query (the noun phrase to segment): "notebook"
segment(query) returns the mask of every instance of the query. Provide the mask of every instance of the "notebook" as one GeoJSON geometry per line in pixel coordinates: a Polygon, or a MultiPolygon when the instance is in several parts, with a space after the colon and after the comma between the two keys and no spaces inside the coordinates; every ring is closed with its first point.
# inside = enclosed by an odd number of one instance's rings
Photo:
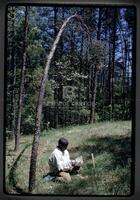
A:
{"type": "Polygon", "coordinates": [[[75,159],[76,163],[77,166],[81,166],[83,163],[83,158],[84,157],[80,156],[75,159]]]}

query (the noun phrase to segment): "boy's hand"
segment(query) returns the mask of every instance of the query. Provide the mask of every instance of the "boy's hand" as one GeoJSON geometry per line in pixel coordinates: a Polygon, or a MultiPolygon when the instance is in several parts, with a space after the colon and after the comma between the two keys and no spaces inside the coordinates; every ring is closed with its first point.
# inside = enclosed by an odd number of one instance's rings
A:
{"type": "Polygon", "coordinates": [[[71,165],[74,167],[76,165],[76,161],[75,160],[71,160],[71,165]]]}

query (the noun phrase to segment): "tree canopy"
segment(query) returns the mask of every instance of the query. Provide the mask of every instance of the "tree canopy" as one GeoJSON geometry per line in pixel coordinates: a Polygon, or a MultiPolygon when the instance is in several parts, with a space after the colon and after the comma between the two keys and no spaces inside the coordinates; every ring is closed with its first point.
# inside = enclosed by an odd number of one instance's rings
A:
{"type": "MultiPolygon", "coordinates": [[[[134,28],[132,22],[134,18],[134,9],[130,7],[125,8],[121,7],[98,7],[78,6],[74,7],[68,6],[30,6],[28,13],[27,44],[26,54],[27,54],[25,75],[24,79],[23,102],[23,108],[21,116],[21,132],[25,134],[29,134],[33,133],[37,100],[37,96],[40,89],[40,83],[47,56],[52,46],[54,40],[64,20],[73,14],[77,13],[89,29],[91,41],[88,40],[88,34],[83,26],[78,22],[71,21],[64,31],[57,48],[49,71],[48,80],[45,90],[45,96],[43,106],[43,117],[41,126],[42,130],[47,128],[48,122],[50,128],[75,124],[88,123],[90,116],[92,98],[95,82],[95,66],[98,65],[97,80],[97,90],[95,98],[94,112],[95,120],[101,121],[106,120],[131,119],[132,112],[131,109],[132,70],[135,66],[133,60],[132,53],[134,50],[133,39],[134,41],[134,28]],[[70,87],[73,87],[74,95],[64,96],[64,90],[66,93],[66,86],[70,93],[70,87]]],[[[19,95],[20,93],[21,69],[23,57],[25,14],[25,6],[8,6],[7,42],[7,73],[6,77],[7,81],[6,118],[6,127],[8,131],[14,130],[17,119],[19,95]]]]}

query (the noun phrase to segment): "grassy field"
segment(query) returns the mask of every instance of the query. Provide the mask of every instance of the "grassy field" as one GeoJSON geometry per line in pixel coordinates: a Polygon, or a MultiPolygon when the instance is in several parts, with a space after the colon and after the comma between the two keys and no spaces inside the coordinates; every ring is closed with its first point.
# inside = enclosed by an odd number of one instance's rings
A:
{"type": "MultiPolygon", "coordinates": [[[[127,120],[122,122],[112,122],[96,123],[92,125],[85,125],[68,127],[61,129],[45,131],[41,133],[36,175],[36,187],[32,194],[65,195],[130,195],[131,191],[131,123],[127,120]],[[48,182],[45,184],[42,177],[49,171],[48,164],[48,158],[50,154],[56,146],[58,140],[61,136],[66,137],[70,143],[68,147],[72,160],[73,159],[78,156],[82,155],[84,162],[80,172],[80,176],[74,175],[72,177],[72,182],[68,183],[48,182]],[[95,157],[95,169],[93,169],[93,165],[91,157],[91,153],[93,153],[95,157]]],[[[19,193],[26,194],[28,191],[29,170],[31,149],[32,136],[22,136],[21,140],[20,149],[17,153],[14,152],[14,141],[8,141],[6,144],[6,179],[5,183],[6,191],[14,194],[19,193]]]]}

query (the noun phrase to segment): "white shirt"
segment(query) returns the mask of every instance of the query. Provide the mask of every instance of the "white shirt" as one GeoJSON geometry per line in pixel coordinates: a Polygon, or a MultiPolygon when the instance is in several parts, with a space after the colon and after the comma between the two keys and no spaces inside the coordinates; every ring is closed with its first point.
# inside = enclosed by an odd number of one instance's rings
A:
{"type": "Polygon", "coordinates": [[[61,170],[63,171],[67,171],[71,169],[72,169],[72,168],[69,152],[66,150],[65,149],[63,153],[59,148],[56,148],[51,154],[49,158],[49,162],[50,172],[52,173],[56,173],[61,170]]]}

